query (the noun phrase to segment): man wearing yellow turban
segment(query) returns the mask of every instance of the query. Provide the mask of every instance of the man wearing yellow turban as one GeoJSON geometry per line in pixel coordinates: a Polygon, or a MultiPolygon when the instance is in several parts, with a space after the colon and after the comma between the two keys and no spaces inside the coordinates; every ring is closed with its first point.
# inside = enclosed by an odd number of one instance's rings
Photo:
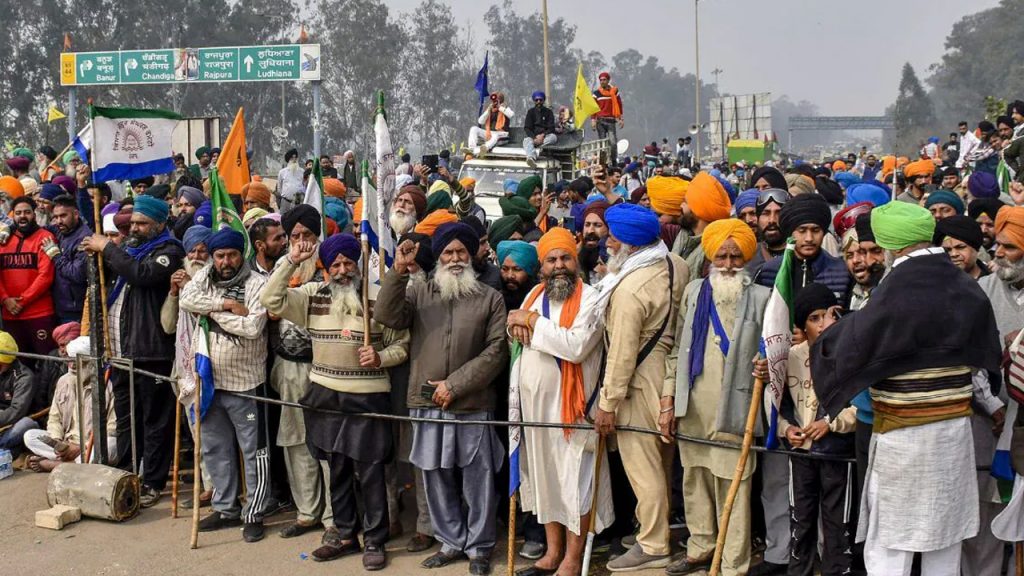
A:
{"type": "Polygon", "coordinates": [[[661,176],[654,176],[647,180],[647,195],[652,209],[660,216],[668,216],[679,217],[682,213],[682,204],[685,200],[690,182],[681,178],[661,176]]]}
{"type": "Polygon", "coordinates": [[[919,204],[921,200],[927,192],[926,188],[931,182],[935,169],[935,165],[933,161],[927,159],[923,159],[906,164],[903,169],[903,173],[906,183],[906,188],[904,192],[897,196],[897,200],[910,203],[919,204]]]}
{"type": "MultiPolygon", "coordinates": [[[[539,283],[529,294],[519,309],[511,310],[508,316],[508,331],[522,347],[510,370],[510,416],[518,411],[523,420],[562,424],[586,423],[586,403],[596,388],[601,367],[604,331],[601,315],[594,312],[598,291],[580,280],[574,237],[566,228],[554,227],[542,236],[536,247],[540,262],[539,283]]],[[[601,467],[596,499],[588,495],[593,484],[594,458],[601,458],[592,447],[597,445],[596,433],[593,429],[528,428],[523,430],[520,446],[520,494],[523,510],[534,512],[545,529],[549,553],[538,560],[532,573],[580,573],[589,517],[596,505],[596,525],[608,527],[614,519],[614,509],[607,467],[601,467]]]]}
{"type": "MultiPolygon", "coordinates": [[[[675,342],[666,362],[666,389],[675,389],[673,412],[678,432],[688,436],[738,443],[742,440],[755,372],[767,378],[767,362],[762,360],[752,366],[750,361],[758,355],[758,345],[769,289],[750,282],[744,268],[756,251],[756,238],[750,227],[740,220],[732,218],[718,220],[707,225],[701,236],[701,245],[711,262],[709,277],[689,282],[679,312],[675,342]]],[[[690,533],[685,555],[667,568],[667,574],[684,574],[707,568],[711,561],[718,536],[718,512],[724,504],[736,468],[738,453],[733,450],[681,441],[678,446],[684,466],[682,487],[690,533]]],[[[746,574],[750,566],[750,537],[751,477],[755,467],[753,460],[748,460],[741,479],[722,557],[722,575],[746,574]]]]}
{"type": "Polygon", "coordinates": [[[706,172],[699,172],[690,183],[685,193],[681,208],[681,225],[692,233],[686,240],[690,253],[679,253],[686,260],[691,278],[703,278],[704,261],[706,254],[700,243],[701,234],[709,224],[715,221],[729,218],[732,206],[726,190],[718,179],[706,172]]]}

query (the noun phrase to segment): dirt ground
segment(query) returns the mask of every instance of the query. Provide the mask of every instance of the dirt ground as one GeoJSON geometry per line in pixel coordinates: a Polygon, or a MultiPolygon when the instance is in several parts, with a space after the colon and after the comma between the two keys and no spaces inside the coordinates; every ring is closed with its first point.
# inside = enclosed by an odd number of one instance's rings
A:
{"type": "MultiPolygon", "coordinates": [[[[189,550],[190,510],[177,519],[171,519],[171,498],[167,493],[156,506],[121,524],[87,518],[60,531],[37,528],[34,524],[34,512],[47,508],[46,489],[48,475],[19,470],[14,476],[0,481],[0,574],[61,576],[65,575],[154,576],[190,574],[223,576],[261,574],[319,574],[344,575],[365,573],[358,555],[326,563],[314,562],[309,555],[319,545],[321,533],[315,532],[291,539],[281,539],[276,533],[294,518],[294,513],[280,514],[267,519],[267,536],[263,541],[252,544],[243,543],[239,528],[200,534],[199,549],[189,550]]],[[[427,574],[441,576],[468,574],[468,563],[462,562],[437,570],[421,569],[418,563],[432,552],[413,554],[404,552],[407,534],[389,543],[389,565],[382,574],[427,574]]],[[[506,575],[506,534],[501,530],[492,568],[495,576],[506,575]]],[[[404,526],[413,527],[415,506],[411,494],[406,494],[404,526]]],[[[597,558],[591,574],[608,574],[603,567],[608,558],[597,558]]],[[[530,561],[517,558],[516,569],[527,567],[530,561]]],[[[648,570],[641,574],[664,574],[663,570],[648,570]]]]}

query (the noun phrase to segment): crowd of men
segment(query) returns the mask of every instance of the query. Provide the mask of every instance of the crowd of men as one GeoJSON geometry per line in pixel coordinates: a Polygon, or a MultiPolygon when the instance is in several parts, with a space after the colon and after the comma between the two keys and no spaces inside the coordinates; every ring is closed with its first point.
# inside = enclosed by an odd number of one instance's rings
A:
{"type": "MultiPolygon", "coordinates": [[[[290,150],[274,190],[256,178],[235,194],[248,235],[221,225],[208,200],[212,150],[201,147],[192,166],[122,186],[91,182],[89,168],[72,152],[14,150],[0,179],[4,218],[0,226],[0,448],[25,455],[25,466],[38,472],[97,458],[93,433],[80,437],[78,381],[84,384],[86,423],[97,386],[106,389],[108,459],[124,469],[139,468],[142,508],[154,506],[166,491],[174,446],[176,402],[195,408],[201,419],[203,532],[240,526],[246,543],[265,538],[264,518],[293,506],[296,518],[279,532],[284,539],[322,531],[317,562],[359,553],[367,571],[386,568],[388,543],[404,533],[399,504],[405,473],[412,472],[417,514],[408,552],[427,552],[424,569],[467,561],[470,574],[489,574],[511,476],[519,480],[522,575],[579,575],[590,525],[613,573],[658,568],[673,576],[709,568],[756,385],[784,380],[777,407],[755,406],[758,443],[779,447],[750,458],[742,469],[722,554],[722,574],[910,574],[916,559],[921,575],[999,575],[1007,545],[994,534],[991,521],[1006,508],[1012,478],[999,475],[997,448],[1012,445],[1012,463],[1024,471],[1024,436],[1010,440],[1024,379],[1002,369],[1017,357],[1024,310],[1024,173],[1014,155],[1024,134],[1024,102],[1017,101],[991,134],[961,130],[960,149],[925,145],[915,159],[863,154],[812,163],[660,171],[626,186],[637,161],[600,163],[573,181],[543,182],[537,175],[507,181],[499,218],[475,203],[473,180],[403,158],[387,215],[398,251],[373,293],[365,289],[354,153],[339,171],[324,157],[324,211],[301,202],[309,171],[290,150]],[[108,376],[72,359],[89,353],[88,259],[102,254],[110,354],[167,380],[131,374],[115,367],[108,376]],[[760,351],[769,299],[788,291],[794,341],[787,360],[771,366],[760,351]],[[511,418],[566,426],[522,428],[512,461],[505,428],[473,423],[511,418]],[[215,391],[195,403],[204,370],[197,357],[209,358],[215,391]],[[417,420],[398,424],[359,413],[409,415],[417,420]],[[18,351],[60,357],[64,363],[16,356],[18,351]],[[681,549],[669,534],[685,527],[681,549]],[[97,195],[103,208],[98,221],[91,210],[97,195]],[[272,406],[263,397],[302,405],[272,406]]],[[[597,129],[614,137],[623,101],[603,73],[597,129]]],[[[551,115],[538,91],[526,148],[534,159],[547,142],[551,115]]],[[[471,138],[474,147],[490,147],[499,114],[512,119],[497,95],[471,138]]],[[[691,158],[682,141],[676,161],[691,158]]]]}

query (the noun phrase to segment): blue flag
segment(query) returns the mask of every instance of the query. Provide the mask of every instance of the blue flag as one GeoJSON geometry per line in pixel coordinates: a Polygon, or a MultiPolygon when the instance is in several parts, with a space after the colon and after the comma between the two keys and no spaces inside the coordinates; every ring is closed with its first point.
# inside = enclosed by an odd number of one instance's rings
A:
{"type": "MultiPolygon", "coordinates": [[[[200,390],[201,403],[198,407],[198,418],[203,418],[212,402],[215,390],[213,367],[209,350],[209,325],[207,316],[200,316],[196,329],[196,348],[194,352],[195,362],[195,369],[200,390]]],[[[196,407],[194,402],[189,412],[189,419],[194,424],[196,420],[196,407]]]]}
{"type": "Polygon", "coordinates": [[[489,51],[485,55],[485,61],[482,67],[478,72],[475,85],[475,89],[479,95],[479,106],[478,115],[482,113],[482,109],[485,101],[489,96],[488,81],[488,67],[489,51]]]}

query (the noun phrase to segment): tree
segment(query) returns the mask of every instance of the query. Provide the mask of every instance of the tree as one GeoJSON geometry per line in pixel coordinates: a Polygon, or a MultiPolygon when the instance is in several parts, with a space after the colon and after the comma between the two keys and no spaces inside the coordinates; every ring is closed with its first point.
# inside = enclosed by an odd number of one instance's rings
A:
{"type": "Polygon", "coordinates": [[[892,114],[895,128],[894,136],[896,150],[905,155],[914,156],[923,140],[933,133],[937,125],[932,101],[921,84],[913,68],[909,63],[905,63],[902,72],[898,95],[892,110],[892,114]]]}

